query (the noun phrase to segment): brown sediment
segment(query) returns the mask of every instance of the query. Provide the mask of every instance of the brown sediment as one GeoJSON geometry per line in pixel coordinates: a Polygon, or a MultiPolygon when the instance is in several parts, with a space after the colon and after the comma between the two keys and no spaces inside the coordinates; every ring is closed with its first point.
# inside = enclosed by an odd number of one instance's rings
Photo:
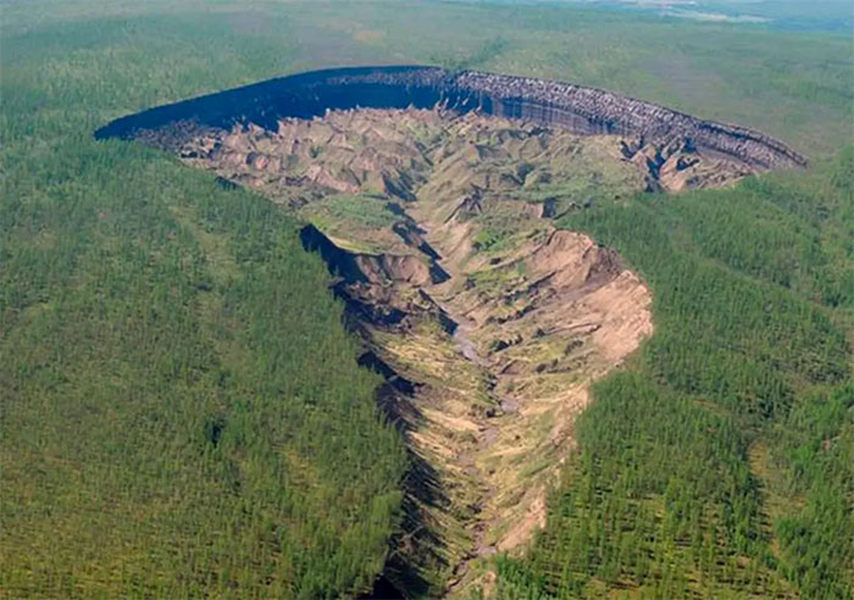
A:
{"type": "Polygon", "coordinates": [[[157,108],[117,120],[95,133],[98,138],[119,136],[177,152],[184,162],[215,171],[221,187],[245,186],[259,191],[309,223],[300,233],[305,248],[319,252],[337,277],[332,288],[347,304],[348,323],[361,334],[366,349],[359,362],[386,377],[377,399],[407,439],[412,465],[405,481],[404,519],[383,578],[411,596],[462,592],[475,576],[469,565],[481,556],[521,550],[546,519],[545,497],[573,445],[573,421],[589,402],[589,384],[621,364],[652,331],[649,290],[613,250],[599,246],[585,234],[556,229],[552,220],[608,202],[625,202],[640,190],[669,192],[726,185],[763,170],[805,166],[807,159],[780,141],[748,128],[707,121],[633,98],[567,83],[469,71],[454,73],[431,67],[366,67],[299,74],[157,108]]]}
{"type": "Polygon", "coordinates": [[[339,279],[335,285],[366,345],[362,363],[382,373],[388,383],[381,392],[381,404],[396,420],[408,442],[418,474],[407,480],[407,523],[398,540],[397,563],[386,576],[406,588],[417,577],[433,592],[463,589],[472,577],[468,564],[479,557],[522,548],[545,520],[545,497],[571,447],[573,420],[589,401],[588,386],[626,358],[652,330],[649,291],[611,249],[601,247],[584,234],[556,229],[543,214],[546,199],[555,213],[584,209],[594,195],[601,201],[615,201],[649,185],[649,170],[625,155],[626,138],[609,136],[580,137],[568,131],[480,115],[413,110],[331,111],[322,120],[282,120],[275,131],[254,127],[204,131],[177,149],[186,162],[216,171],[219,177],[256,189],[314,223],[301,231],[305,248],[319,252],[339,279]],[[360,214],[371,205],[385,217],[376,223],[360,214]],[[335,202],[343,201],[350,212],[335,212],[335,202]]]}

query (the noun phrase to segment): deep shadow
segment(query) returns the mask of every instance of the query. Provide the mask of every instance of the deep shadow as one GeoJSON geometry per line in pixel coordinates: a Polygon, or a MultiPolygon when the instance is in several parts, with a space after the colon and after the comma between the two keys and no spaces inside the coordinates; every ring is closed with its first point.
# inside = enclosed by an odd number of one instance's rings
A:
{"type": "Polygon", "coordinates": [[[221,188],[228,191],[232,191],[238,189],[240,186],[236,183],[228,179],[224,178],[220,176],[216,176],[215,183],[221,188]]]}
{"type": "MultiPolygon", "coordinates": [[[[252,124],[275,131],[281,118],[316,118],[331,109],[378,108],[382,109],[439,108],[465,113],[473,111],[548,125],[555,125],[582,135],[615,134],[640,137],[648,142],[671,143],[675,140],[688,148],[724,154],[758,168],[806,166],[808,159],[781,142],[752,129],[703,120],[650,103],[602,90],[559,82],[471,71],[450,72],[436,67],[406,65],[342,68],[309,72],[269,80],[151,109],[115,120],[95,132],[96,139],[117,138],[138,139],[155,146],[176,149],[206,130],[252,124]]],[[[403,199],[411,199],[404,189],[400,194],[403,199]]]]}
{"type": "Polygon", "coordinates": [[[382,375],[389,384],[399,392],[408,396],[412,396],[415,392],[415,384],[397,373],[385,362],[379,358],[375,352],[371,351],[367,351],[359,357],[358,362],[359,365],[370,369],[382,375]]]}
{"type": "MultiPolygon", "coordinates": [[[[401,526],[389,541],[389,555],[383,569],[372,590],[360,598],[378,600],[423,597],[440,592],[430,576],[445,570],[448,566],[444,557],[445,542],[431,524],[429,510],[448,511],[450,502],[436,470],[407,444],[408,468],[400,487],[403,491],[401,526]]],[[[299,232],[305,250],[319,253],[331,272],[341,278],[333,287],[335,294],[345,302],[344,318],[348,328],[361,334],[367,348],[357,360],[360,365],[381,375],[385,381],[377,390],[377,405],[384,416],[404,437],[424,420],[414,401],[419,384],[402,376],[372,349],[368,324],[382,327],[398,324],[405,316],[404,312],[355,298],[350,288],[366,284],[366,280],[351,254],[338,248],[315,227],[308,225],[299,232]]],[[[441,309],[438,315],[444,328],[457,326],[441,309]]]]}
{"type": "Polygon", "coordinates": [[[298,232],[304,249],[310,252],[317,252],[327,265],[331,274],[339,276],[347,283],[367,282],[367,278],[358,266],[353,254],[340,249],[319,230],[313,225],[307,225],[298,232]]]}
{"type": "Polygon", "coordinates": [[[369,593],[359,596],[359,600],[403,600],[407,597],[384,575],[378,578],[374,585],[373,589],[369,593]]]}
{"type": "Polygon", "coordinates": [[[428,510],[448,511],[450,503],[437,472],[427,461],[410,450],[408,454],[410,466],[402,485],[404,492],[402,504],[403,520],[399,531],[393,537],[390,543],[390,553],[382,572],[381,578],[383,586],[389,584],[405,598],[423,597],[439,593],[429,574],[443,572],[448,566],[444,556],[445,542],[429,524],[434,520],[427,514],[428,510]]]}

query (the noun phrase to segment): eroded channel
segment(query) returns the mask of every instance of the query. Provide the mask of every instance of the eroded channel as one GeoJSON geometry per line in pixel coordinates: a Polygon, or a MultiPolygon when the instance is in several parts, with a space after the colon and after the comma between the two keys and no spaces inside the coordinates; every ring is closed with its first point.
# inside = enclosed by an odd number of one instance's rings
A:
{"type": "Polygon", "coordinates": [[[320,253],[338,278],[335,290],[344,299],[367,348],[362,362],[383,375],[388,383],[382,402],[398,423],[419,466],[408,485],[411,524],[399,539],[399,578],[413,564],[428,586],[456,588],[468,584],[470,559],[521,548],[545,519],[545,496],[572,444],[572,421],[588,401],[587,386],[626,358],[651,331],[649,290],[622,265],[617,255],[581,234],[558,230],[543,213],[545,198],[570,211],[594,197],[610,201],[644,187],[648,173],[623,157],[618,138],[586,137],[481,115],[411,109],[334,111],[319,120],[283,120],[276,132],[254,127],[204,133],[178,150],[187,163],[216,171],[221,178],[260,190],[311,222],[301,233],[306,248],[320,253]]]}
{"type": "Polygon", "coordinates": [[[748,130],[706,123],[629,99],[571,86],[569,105],[551,97],[564,85],[509,77],[500,85],[482,73],[450,82],[434,69],[420,80],[416,69],[401,68],[404,79],[388,89],[387,70],[359,75],[352,98],[325,81],[300,104],[300,95],[274,82],[159,109],[114,123],[103,131],[176,152],[187,164],[214,171],[223,186],[244,186],[260,192],[309,224],[300,232],[304,247],[321,255],[336,278],[332,288],[347,304],[348,323],[361,335],[365,350],[359,361],[385,377],[378,401],[408,441],[412,466],[405,482],[405,519],[381,583],[412,593],[435,595],[462,590],[474,580],[471,561],[498,552],[520,552],[546,519],[545,496],[573,445],[573,422],[589,401],[589,384],[621,364],[652,331],[649,290],[612,249],[601,247],[584,234],[557,229],[554,221],[570,211],[586,210],[602,202],[625,202],[640,190],[671,190],[722,185],[777,163],[800,164],[801,157],[778,142],[748,130]],[[532,89],[529,100],[510,93],[526,81],[532,89]],[[359,98],[368,98],[382,108],[361,108],[359,98]],[[254,98],[251,109],[240,108],[243,96],[254,98]]]}

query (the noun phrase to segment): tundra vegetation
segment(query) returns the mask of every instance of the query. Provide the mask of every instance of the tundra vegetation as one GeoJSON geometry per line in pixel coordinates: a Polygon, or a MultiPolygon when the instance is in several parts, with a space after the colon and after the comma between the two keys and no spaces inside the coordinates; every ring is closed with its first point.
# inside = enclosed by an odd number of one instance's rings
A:
{"type": "MultiPolygon", "coordinates": [[[[576,445],[548,502],[547,524],[524,554],[479,558],[481,577],[468,592],[508,598],[590,597],[851,598],[854,584],[852,339],[854,324],[854,151],[839,149],[852,140],[851,36],[666,20],[560,6],[499,6],[429,2],[117,2],[47,1],[2,4],[0,275],[0,591],[11,597],[342,597],[368,591],[389,557],[389,541],[400,529],[408,457],[400,437],[375,407],[381,378],[356,365],[357,343],[341,326],[342,307],[327,291],[328,277],[319,257],[301,251],[295,220],[253,192],[222,189],[213,175],[187,168],[163,153],[121,142],[95,143],[90,133],[111,119],[143,108],[309,68],[345,63],[418,62],[554,78],[620,91],[702,116],[761,128],[817,159],[809,171],[753,177],[729,189],[624,197],[565,214],[555,223],[615,248],[652,290],[655,333],[621,369],[593,385],[593,403],[574,423],[576,445]]],[[[340,195],[317,219],[359,218],[371,226],[388,224],[384,206],[355,210],[356,195],[340,195]]],[[[495,252],[505,234],[495,225],[478,241],[495,252]]]]}

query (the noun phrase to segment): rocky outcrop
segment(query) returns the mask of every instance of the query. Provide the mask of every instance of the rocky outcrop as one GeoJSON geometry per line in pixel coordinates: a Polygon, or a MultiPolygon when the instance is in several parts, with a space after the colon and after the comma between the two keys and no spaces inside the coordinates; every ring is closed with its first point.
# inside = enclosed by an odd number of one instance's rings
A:
{"type": "Polygon", "coordinates": [[[466,72],[454,77],[454,84],[463,89],[483,92],[491,96],[494,114],[562,125],[578,133],[636,135],[655,143],[673,140],[683,140],[699,149],[713,150],[738,159],[752,166],[768,168],[806,166],[806,158],[784,144],[752,129],[702,120],[661,106],[602,90],[554,81],[471,72],[466,72]]]}
{"type": "Polygon", "coordinates": [[[207,128],[231,129],[235,124],[254,124],[274,131],[282,118],[308,118],[323,115],[328,109],[373,108],[431,108],[439,106],[462,113],[473,111],[563,127],[580,134],[611,134],[638,136],[643,146],[677,144],[736,160],[756,170],[806,166],[807,158],[783,143],[753,129],[704,120],[648,102],[598,89],[561,82],[472,71],[453,73],[434,67],[396,67],[364,67],[311,72],[277,79],[152,109],[114,121],[96,132],[96,137],[147,138],[158,145],[176,148],[207,128]],[[166,127],[170,129],[167,136],[149,133],[166,127]]]}

